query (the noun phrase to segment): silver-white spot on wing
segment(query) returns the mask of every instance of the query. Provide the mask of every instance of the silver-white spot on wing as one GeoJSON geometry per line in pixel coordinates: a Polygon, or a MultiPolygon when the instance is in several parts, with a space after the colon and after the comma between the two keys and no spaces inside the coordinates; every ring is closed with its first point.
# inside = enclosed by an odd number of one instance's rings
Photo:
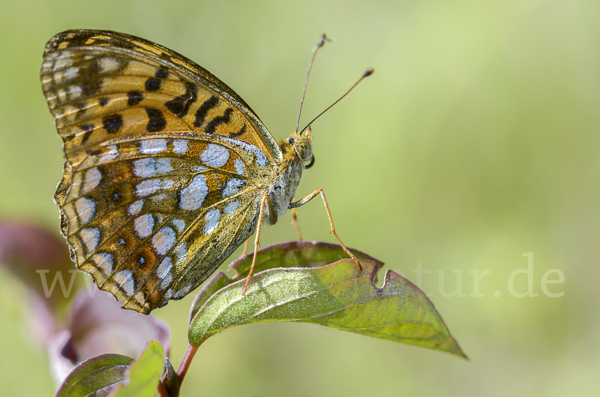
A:
{"type": "Polygon", "coordinates": [[[138,236],[138,237],[142,239],[147,237],[152,233],[154,225],[154,219],[152,215],[148,214],[145,214],[138,217],[134,220],[134,230],[138,236]]]}
{"type": "Polygon", "coordinates": [[[96,265],[102,272],[106,277],[112,273],[114,265],[113,258],[111,254],[105,252],[101,253],[95,254],[92,258],[96,265]]]}
{"type": "Polygon", "coordinates": [[[109,162],[116,159],[118,157],[119,153],[117,146],[113,145],[107,146],[108,151],[101,154],[99,161],[99,163],[104,163],[109,162]]]}
{"type": "Polygon", "coordinates": [[[84,197],[80,197],[75,203],[75,208],[80,220],[82,224],[88,223],[93,217],[95,213],[96,203],[93,199],[88,198],[84,197]]]}
{"type": "Polygon", "coordinates": [[[127,296],[132,296],[135,290],[135,283],[131,271],[127,270],[124,270],[117,273],[113,276],[113,280],[121,287],[127,296]]]}
{"type": "Polygon", "coordinates": [[[128,211],[128,215],[133,216],[137,215],[141,210],[143,206],[144,202],[144,200],[137,200],[129,206],[128,211]]]}
{"type": "Polygon", "coordinates": [[[183,259],[187,256],[188,252],[188,251],[187,247],[185,243],[179,243],[181,244],[177,245],[173,251],[173,253],[176,257],[178,262],[179,261],[183,259]]]}
{"type": "Polygon", "coordinates": [[[108,73],[118,69],[119,65],[119,63],[116,59],[108,58],[100,58],[99,63],[99,67],[101,72],[104,73],[108,73]]]}
{"type": "Polygon", "coordinates": [[[88,252],[92,252],[96,250],[100,241],[100,233],[99,229],[95,228],[88,228],[82,229],[79,233],[80,237],[88,252]]]}
{"type": "Polygon", "coordinates": [[[222,193],[223,197],[228,197],[235,194],[239,192],[240,188],[244,186],[245,182],[243,180],[236,178],[231,177],[227,182],[224,188],[222,193]]]}
{"type": "Polygon", "coordinates": [[[172,261],[170,257],[166,257],[161,263],[157,269],[156,271],[157,273],[157,278],[162,279],[171,271],[172,267],[172,261]]]}
{"type": "Polygon", "coordinates": [[[208,193],[209,189],[207,185],[205,175],[196,175],[190,184],[185,188],[181,190],[180,195],[180,205],[181,209],[186,210],[195,210],[201,207],[202,204],[208,193]]]}
{"type": "Polygon", "coordinates": [[[186,154],[188,150],[188,141],[186,140],[174,140],[173,143],[173,149],[175,153],[180,154],[186,154]]]}
{"type": "Polygon", "coordinates": [[[172,170],[170,158],[163,158],[165,157],[157,159],[156,164],[156,172],[159,174],[164,174],[169,172],[172,170]]]}
{"type": "Polygon", "coordinates": [[[156,160],[153,158],[144,158],[133,161],[133,171],[134,175],[141,178],[145,178],[154,177],[156,174],[156,160]]]}
{"type": "Polygon", "coordinates": [[[226,164],[229,158],[229,150],[223,146],[214,144],[209,144],[206,149],[202,152],[201,157],[202,161],[209,166],[215,168],[219,168],[226,164]]]}
{"type": "Polygon", "coordinates": [[[213,232],[218,225],[220,218],[220,211],[216,208],[212,208],[207,212],[205,216],[206,222],[204,228],[204,232],[205,234],[209,234],[213,232]]]}
{"type": "Polygon", "coordinates": [[[85,194],[96,188],[100,182],[102,177],[102,173],[98,168],[94,167],[87,170],[84,178],[83,191],[85,194]]]}
{"type": "Polygon", "coordinates": [[[161,179],[150,179],[148,180],[144,180],[137,184],[136,189],[136,195],[139,197],[145,197],[154,193],[158,191],[161,186],[161,179]]]}
{"type": "Polygon", "coordinates": [[[239,175],[245,175],[245,167],[242,161],[238,158],[237,157],[234,161],[234,167],[236,171],[239,175]]]}
{"type": "Polygon", "coordinates": [[[224,208],[224,212],[226,215],[230,215],[232,213],[238,208],[240,203],[237,201],[233,201],[229,203],[228,203],[226,207],[224,208]]]}
{"type": "Polygon", "coordinates": [[[141,141],[140,146],[140,151],[142,154],[151,155],[159,153],[167,149],[167,143],[166,139],[160,139],[149,139],[141,141]]]}
{"type": "Polygon", "coordinates": [[[155,234],[152,239],[152,244],[155,252],[160,255],[165,255],[173,245],[176,240],[176,235],[173,229],[169,227],[164,227],[155,234]]]}
{"type": "Polygon", "coordinates": [[[163,174],[168,172],[172,170],[170,160],[169,158],[160,158],[158,159],[150,157],[136,160],[133,163],[133,172],[135,176],[142,178],[148,178],[153,177],[159,174],[163,174]]]}
{"type": "Polygon", "coordinates": [[[173,219],[171,223],[176,227],[177,231],[181,233],[184,230],[185,226],[185,221],[181,219],[173,219]]]}

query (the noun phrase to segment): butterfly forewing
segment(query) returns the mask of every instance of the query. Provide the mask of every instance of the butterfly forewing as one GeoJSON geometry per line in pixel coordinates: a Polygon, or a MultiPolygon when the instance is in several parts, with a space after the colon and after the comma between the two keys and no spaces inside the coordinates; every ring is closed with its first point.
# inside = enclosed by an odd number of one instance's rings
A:
{"type": "Polygon", "coordinates": [[[254,229],[261,196],[252,182],[260,175],[268,174],[281,154],[273,139],[253,112],[237,94],[211,74],[179,54],[150,42],[114,32],[70,31],[55,36],[46,47],[41,73],[43,89],[61,137],[67,161],[55,198],[61,210],[61,228],[68,241],[78,267],[91,274],[97,284],[125,302],[125,307],[146,313],[167,303],[169,299],[179,299],[206,279],[233,250],[247,239],[254,229]]]}
{"type": "Polygon", "coordinates": [[[43,88],[60,133],[66,142],[65,151],[68,156],[73,148],[83,148],[94,142],[103,142],[118,135],[146,133],[196,131],[227,136],[243,140],[256,146],[272,161],[282,156],[278,145],[252,110],[235,92],[207,71],[191,61],[169,49],[147,41],[120,33],[83,30],[64,32],[51,39],[46,47],[41,74],[43,88]]]}

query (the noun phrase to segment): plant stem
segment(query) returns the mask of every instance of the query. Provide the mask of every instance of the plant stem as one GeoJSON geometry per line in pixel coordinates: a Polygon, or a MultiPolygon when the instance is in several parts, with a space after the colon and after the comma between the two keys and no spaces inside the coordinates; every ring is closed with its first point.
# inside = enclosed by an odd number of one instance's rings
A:
{"type": "Polygon", "coordinates": [[[189,346],[188,350],[187,350],[178,370],[179,384],[181,385],[188,370],[192,360],[197,351],[199,346],[189,346]]]}

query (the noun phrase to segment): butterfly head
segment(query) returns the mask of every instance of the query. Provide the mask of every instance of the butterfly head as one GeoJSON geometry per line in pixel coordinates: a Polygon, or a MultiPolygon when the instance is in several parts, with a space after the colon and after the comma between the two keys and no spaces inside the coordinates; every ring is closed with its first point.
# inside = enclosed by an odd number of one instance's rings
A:
{"type": "Polygon", "coordinates": [[[289,207],[293,200],[302,175],[303,170],[311,167],[314,163],[314,156],[312,152],[312,133],[309,127],[304,132],[294,132],[286,139],[280,141],[279,146],[282,152],[283,156],[268,188],[268,192],[272,211],[268,214],[270,223],[274,224],[281,215],[292,207],[289,207]]]}
{"type": "Polygon", "coordinates": [[[312,151],[312,131],[309,126],[303,133],[292,133],[281,145],[284,152],[290,150],[295,158],[297,158],[302,164],[304,169],[310,168],[314,165],[315,157],[312,151]]]}

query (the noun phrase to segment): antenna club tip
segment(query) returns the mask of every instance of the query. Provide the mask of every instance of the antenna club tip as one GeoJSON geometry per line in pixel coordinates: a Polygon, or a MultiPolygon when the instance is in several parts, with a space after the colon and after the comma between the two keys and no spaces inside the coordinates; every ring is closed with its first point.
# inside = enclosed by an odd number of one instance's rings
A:
{"type": "Polygon", "coordinates": [[[366,77],[367,77],[374,73],[374,68],[370,67],[372,68],[367,69],[367,71],[363,74],[363,78],[366,77]]]}
{"type": "Polygon", "coordinates": [[[323,33],[319,39],[319,40],[317,44],[318,49],[319,48],[324,46],[325,42],[330,41],[331,41],[329,37],[327,37],[326,33],[323,33]]]}

